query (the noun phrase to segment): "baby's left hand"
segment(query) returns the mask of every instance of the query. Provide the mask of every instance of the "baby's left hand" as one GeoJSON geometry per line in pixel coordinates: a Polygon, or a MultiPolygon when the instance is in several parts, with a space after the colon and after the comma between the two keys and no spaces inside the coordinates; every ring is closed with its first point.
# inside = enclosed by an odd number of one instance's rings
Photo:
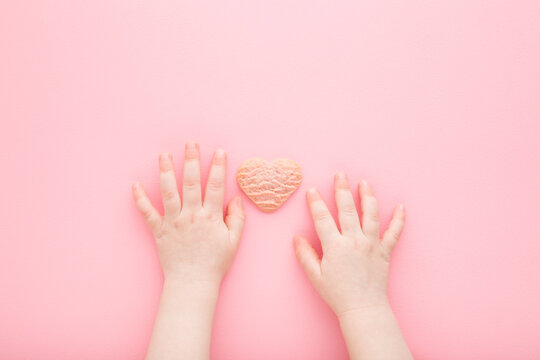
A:
{"type": "Polygon", "coordinates": [[[165,280],[196,281],[212,282],[218,285],[231,264],[239,244],[244,224],[245,217],[241,197],[237,196],[228,204],[227,215],[224,220],[223,210],[226,164],[226,153],[219,148],[214,155],[203,202],[201,192],[199,145],[193,141],[186,143],[182,195],[182,202],[179,195],[171,154],[162,153],[159,158],[161,192],[164,209],[164,216],[158,213],[145,193],[140,183],[134,183],[133,194],[138,208],[146,220],[156,240],[161,265],[165,280]]]}

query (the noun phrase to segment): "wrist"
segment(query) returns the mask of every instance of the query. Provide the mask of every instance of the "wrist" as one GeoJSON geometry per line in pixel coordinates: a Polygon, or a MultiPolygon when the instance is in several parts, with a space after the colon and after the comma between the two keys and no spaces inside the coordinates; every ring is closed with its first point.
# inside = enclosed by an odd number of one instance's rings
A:
{"type": "Polygon", "coordinates": [[[395,316],[388,302],[374,303],[360,307],[354,308],[340,314],[339,319],[340,327],[349,353],[350,359],[413,359],[402,336],[395,316]]]}
{"type": "Polygon", "coordinates": [[[179,266],[175,270],[163,271],[164,283],[170,284],[173,286],[186,286],[203,287],[207,288],[211,287],[215,287],[219,288],[223,277],[222,275],[202,270],[202,268],[194,267],[179,266]]]}
{"type": "Polygon", "coordinates": [[[213,294],[219,292],[220,284],[220,280],[213,280],[196,278],[188,276],[165,276],[164,279],[163,286],[164,290],[169,289],[175,291],[188,292],[194,295],[201,294],[213,294]]]}
{"type": "Polygon", "coordinates": [[[168,277],[164,280],[162,292],[162,298],[176,299],[173,301],[186,309],[190,309],[197,312],[202,311],[206,312],[206,311],[215,307],[219,294],[220,283],[219,282],[196,279],[188,277],[168,277]]]}
{"type": "Polygon", "coordinates": [[[381,299],[380,301],[369,303],[363,304],[353,307],[347,309],[340,312],[336,312],[336,315],[340,323],[347,321],[351,319],[360,319],[368,317],[378,313],[392,311],[389,303],[387,299],[381,299]]]}
{"type": "Polygon", "coordinates": [[[198,280],[179,278],[166,278],[163,284],[161,298],[161,302],[169,304],[174,310],[171,312],[182,313],[189,313],[191,316],[205,318],[209,316],[209,320],[213,317],[213,313],[217,304],[219,293],[219,283],[198,280]]]}

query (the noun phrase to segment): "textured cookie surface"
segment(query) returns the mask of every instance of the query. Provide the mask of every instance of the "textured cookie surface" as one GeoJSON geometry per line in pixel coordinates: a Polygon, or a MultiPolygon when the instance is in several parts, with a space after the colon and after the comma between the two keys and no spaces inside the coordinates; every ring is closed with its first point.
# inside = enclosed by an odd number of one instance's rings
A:
{"type": "Polygon", "coordinates": [[[302,180],[302,174],[300,166],[295,161],[288,159],[277,159],[271,162],[260,158],[253,158],[245,161],[241,164],[237,172],[236,178],[239,185],[244,192],[262,211],[271,212],[279,208],[287,199],[299,186],[302,180]]]}

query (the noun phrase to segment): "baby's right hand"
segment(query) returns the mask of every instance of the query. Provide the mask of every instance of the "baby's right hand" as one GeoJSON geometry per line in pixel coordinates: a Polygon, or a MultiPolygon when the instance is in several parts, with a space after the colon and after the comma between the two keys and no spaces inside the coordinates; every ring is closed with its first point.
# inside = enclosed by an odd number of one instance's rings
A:
{"type": "Polygon", "coordinates": [[[320,260],[318,254],[304,237],[298,235],[293,238],[297,257],[314,287],[340,319],[344,314],[369,307],[389,306],[387,298],[388,269],[390,256],[404,226],[405,214],[401,204],[396,207],[390,225],[380,240],[379,235],[380,227],[378,205],[369,184],[363,180],[359,185],[362,213],[362,225],[360,222],[346,176],[339,172],[335,177],[335,195],[341,232],[339,231],[333,218],[317,190],[313,188],[308,191],[307,198],[316,230],[322,244],[323,256],[320,260]]]}

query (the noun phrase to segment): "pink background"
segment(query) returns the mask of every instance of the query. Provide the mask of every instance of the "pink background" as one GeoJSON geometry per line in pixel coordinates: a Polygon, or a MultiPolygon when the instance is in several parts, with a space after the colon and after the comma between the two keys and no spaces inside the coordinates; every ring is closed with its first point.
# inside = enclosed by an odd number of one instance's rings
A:
{"type": "Polygon", "coordinates": [[[171,151],[180,170],[185,139],[197,139],[201,145],[205,177],[213,149],[223,146],[229,155],[227,198],[239,192],[233,175],[241,161],[251,157],[291,157],[302,165],[305,181],[280,211],[266,215],[247,203],[247,222],[242,246],[222,288],[214,326],[212,353],[213,359],[347,359],[336,319],[310,286],[294,256],[290,238],[298,231],[316,240],[303,196],[307,187],[318,186],[334,211],[331,180],[336,171],[346,171],[354,184],[364,177],[373,183],[386,225],[395,202],[404,201],[408,210],[407,228],[393,256],[389,294],[405,337],[417,359],[540,359],[540,291],[538,277],[540,270],[540,145],[537,139],[540,131],[540,2],[536,1],[232,1],[4,1],[0,1],[0,103],[2,176],[0,218],[0,359],[142,359],[147,346],[163,280],[151,235],[131,200],[130,185],[139,179],[159,205],[157,154],[165,150],[171,151]]]}

